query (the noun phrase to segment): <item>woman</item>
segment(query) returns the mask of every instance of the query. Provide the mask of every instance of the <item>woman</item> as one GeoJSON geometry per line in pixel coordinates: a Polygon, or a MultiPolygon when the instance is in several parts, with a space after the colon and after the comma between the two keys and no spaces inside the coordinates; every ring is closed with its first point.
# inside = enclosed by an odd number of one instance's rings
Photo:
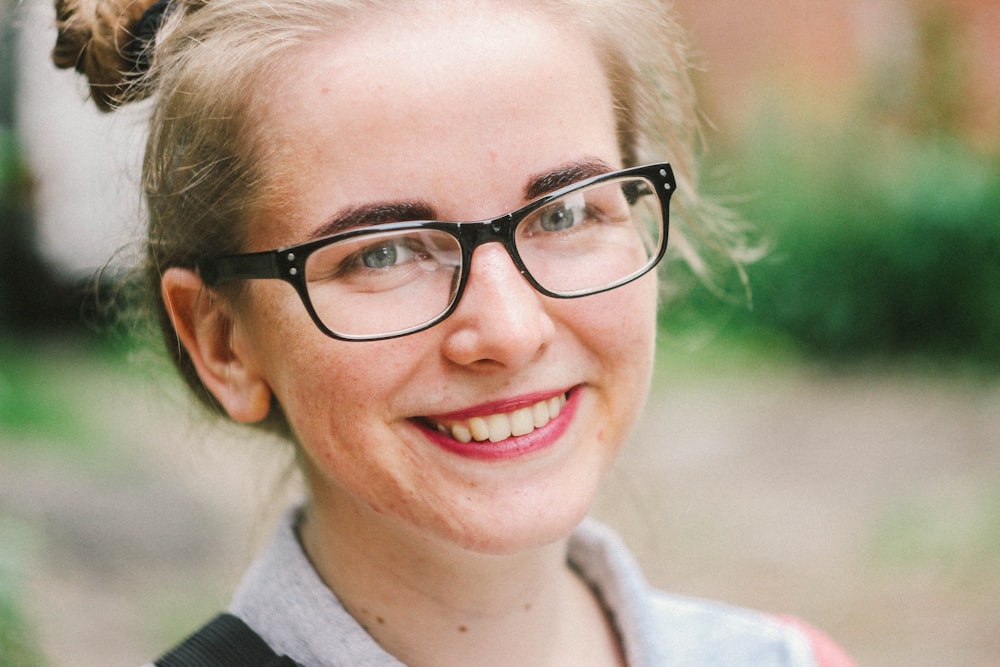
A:
{"type": "Polygon", "coordinates": [[[278,655],[302,665],[814,665],[821,652],[805,630],[761,615],[648,591],[623,547],[605,528],[583,521],[599,485],[638,416],[649,386],[655,338],[657,279],[652,269],[666,249],[668,208],[676,188],[671,244],[685,251],[704,208],[694,194],[692,109],[682,44],[670,12],[659,3],[606,0],[393,2],[332,0],[180,0],[152,5],[128,0],[83,13],[75,1],[57,2],[61,35],[53,57],[88,74],[97,105],[107,109],[151,93],[155,101],[143,175],[150,215],[148,280],[158,301],[168,348],[196,393],[234,420],[280,430],[296,444],[309,499],[289,513],[233,598],[230,609],[278,655]]]}

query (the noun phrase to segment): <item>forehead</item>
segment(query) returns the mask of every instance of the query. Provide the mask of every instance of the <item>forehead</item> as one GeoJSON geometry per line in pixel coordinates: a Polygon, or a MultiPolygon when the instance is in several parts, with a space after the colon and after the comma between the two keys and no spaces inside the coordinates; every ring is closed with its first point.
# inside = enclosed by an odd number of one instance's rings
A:
{"type": "MultiPolygon", "coordinates": [[[[271,81],[258,113],[264,139],[271,147],[264,169],[266,177],[281,182],[279,190],[300,205],[310,198],[329,209],[338,201],[367,196],[432,198],[434,194],[478,179],[523,178],[586,156],[616,162],[614,115],[607,80],[591,41],[580,31],[534,10],[518,9],[499,3],[421,3],[419,12],[407,15],[384,13],[373,14],[289,54],[271,81]]],[[[310,211],[308,215],[327,215],[329,211],[310,211]]]]}

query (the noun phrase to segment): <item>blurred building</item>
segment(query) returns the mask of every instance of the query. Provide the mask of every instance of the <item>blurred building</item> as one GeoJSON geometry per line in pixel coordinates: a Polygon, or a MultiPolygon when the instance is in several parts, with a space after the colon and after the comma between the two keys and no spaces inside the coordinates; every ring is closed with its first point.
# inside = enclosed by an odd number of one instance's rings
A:
{"type": "Polygon", "coordinates": [[[675,0],[687,20],[707,70],[698,78],[705,107],[724,137],[737,133],[765,106],[780,103],[788,110],[820,120],[837,121],[861,109],[918,131],[936,125],[955,130],[976,146],[989,151],[1000,150],[1000,1],[987,0],[758,0],[751,3],[738,0],[675,0]]]}

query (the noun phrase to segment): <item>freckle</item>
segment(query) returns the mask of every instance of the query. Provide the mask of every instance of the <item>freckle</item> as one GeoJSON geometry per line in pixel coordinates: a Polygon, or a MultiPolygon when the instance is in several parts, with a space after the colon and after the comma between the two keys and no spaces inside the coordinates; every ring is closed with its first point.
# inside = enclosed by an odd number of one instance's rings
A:
{"type": "Polygon", "coordinates": [[[383,625],[385,624],[385,619],[382,617],[380,616],[375,618],[378,624],[383,625]]]}
{"type": "Polygon", "coordinates": [[[458,631],[461,633],[466,633],[468,630],[467,626],[463,625],[461,625],[458,627],[458,631]]]}
{"type": "Polygon", "coordinates": [[[524,611],[526,612],[530,612],[531,611],[533,607],[532,603],[528,602],[530,603],[525,603],[524,607],[524,611]]]}

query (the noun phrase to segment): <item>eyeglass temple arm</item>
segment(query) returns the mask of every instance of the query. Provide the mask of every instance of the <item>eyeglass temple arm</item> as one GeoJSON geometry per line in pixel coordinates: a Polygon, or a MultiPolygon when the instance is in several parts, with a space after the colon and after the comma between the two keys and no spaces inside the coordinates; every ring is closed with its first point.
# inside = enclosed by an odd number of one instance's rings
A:
{"type": "Polygon", "coordinates": [[[241,279],[276,278],[283,278],[277,262],[278,253],[274,250],[256,253],[216,257],[198,262],[197,267],[200,276],[207,286],[213,286],[226,281],[241,279]]]}

